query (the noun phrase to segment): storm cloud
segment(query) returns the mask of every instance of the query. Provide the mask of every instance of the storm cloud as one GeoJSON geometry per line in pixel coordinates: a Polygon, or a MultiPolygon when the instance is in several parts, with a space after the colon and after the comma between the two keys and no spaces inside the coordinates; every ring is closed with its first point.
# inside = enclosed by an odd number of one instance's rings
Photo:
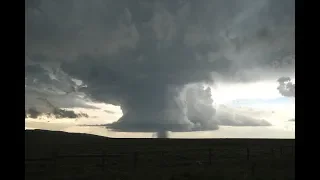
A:
{"type": "Polygon", "coordinates": [[[75,113],[74,111],[70,110],[66,110],[58,108],[54,108],[51,112],[48,112],[44,113],[34,108],[31,108],[25,111],[25,118],[31,118],[36,119],[42,116],[42,117],[44,116],[49,117],[53,117],[57,119],[62,118],[68,118],[72,119],[82,117],[86,117],[86,118],[90,117],[86,114],[84,113],[75,113]]]}
{"type": "Polygon", "coordinates": [[[295,84],[292,82],[290,77],[282,77],[278,79],[279,86],[277,87],[279,88],[277,88],[281,95],[285,96],[286,97],[295,97],[295,84]]]}
{"type": "Polygon", "coordinates": [[[121,106],[124,116],[116,123],[112,125],[114,128],[147,131],[175,130],[180,131],[218,129],[216,123],[209,123],[214,122],[215,108],[207,106],[210,102],[200,101],[199,110],[192,106],[194,95],[186,95],[186,85],[196,83],[213,83],[212,71],[228,77],[235,76],[238,70],[255,67],[269,67],[276,63],[287,66],[294,66],[294,61],[284,61],[285,57],[294,55],[294,0],[196,0],[178,0],[174,1],[164,0],[120,0],[67,0],[63,1],[47,0],[27,0],[26,13],[26,78],[31,81],[41,79],[45,87],[37,84],[36,88],[42,90],[52,85],[53,80],[45,76],[44,66],[50,70],[51,74],[62,74],[65,79],[61,80],[52,87],[64,92],[76,91],[84,94],[92,100],[121,106]],[[71,79],[81,80],[86,86],[79,88],[71,79]]]}

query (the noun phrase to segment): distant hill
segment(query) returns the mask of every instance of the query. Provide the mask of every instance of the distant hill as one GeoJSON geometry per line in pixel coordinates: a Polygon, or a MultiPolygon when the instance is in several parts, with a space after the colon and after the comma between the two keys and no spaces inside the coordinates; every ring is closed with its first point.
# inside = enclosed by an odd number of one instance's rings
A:
{"type": "Polygon", "coordinates": [[[80,141],[83,142],[87,141],[88,142],[102,142],[100,141],[105,140],[109,139],[106,137],[95,135],[80,133],[69,133],[61,131],[56,131],[42,130],[36,129],[34,130],[25,130],[25,142],[28,143],[42,144],[59,142],[60,143],[75,143],[75,144],[80,141]]]}

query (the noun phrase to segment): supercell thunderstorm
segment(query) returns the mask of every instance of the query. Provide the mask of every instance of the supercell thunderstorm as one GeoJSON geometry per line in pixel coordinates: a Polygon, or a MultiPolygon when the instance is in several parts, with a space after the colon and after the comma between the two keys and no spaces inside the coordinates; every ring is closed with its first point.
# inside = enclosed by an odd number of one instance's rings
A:
{"type": "MultiPolygon", "coordinates": [[[[55,102],[56,107],[80,107],[93,108],[85,103],[89,100],[122,106],[123,117],[108,126],[119,131],[150,131],[163,132],[168,130],[175,131],[216,130],[220,124],[237,125],[271,125],[265,121],[257,121],[245,119],[236,121],[217,119],[210,88],[202,85],[215,83],[212,71],[226,77],[235,77],[237,72],[256,67],[268,68],[276,62],[280,67],[294,67],[294,60],[288,62],[286,57],[294,55],[294,0],[197,0],[171,0],[120,0],[67,0],[63,1],[45,0],[26,0],[26,108],[35,107],[41,109],[33,97],[43,96],[55,102]],[[74,79],[82,80],[83,84],[76,83],[74,79]]],[[[43,107],[41,111],[49,111],[43,107]]]]}

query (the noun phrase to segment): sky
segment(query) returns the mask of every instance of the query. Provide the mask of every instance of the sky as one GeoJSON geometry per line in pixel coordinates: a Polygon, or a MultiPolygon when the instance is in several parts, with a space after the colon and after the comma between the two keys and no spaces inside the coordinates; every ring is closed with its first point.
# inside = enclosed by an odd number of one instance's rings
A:
{"type": "Polygon", "coordinates": [[[70,117],[57,119],[43,117],[39,119],[26,118],[26,128],[40,128],[96,132],[117,136],[127,135],[133,132],[139,136],[148,136],[156,132],[169,131],[170,137],[273,137],[294,137],[294,121],[287,121],[294,117],[295,28],[295,0],[216,0],[151,1],[113,0],[68,0],[64,1],[46,0],[28,0],[26,6],[25,103],[26,112],[37,112],[53,114],[57,117],[70,117]],[[101,126],[78,126],[85,124],[105,124],[109,130],[101,126]],[[79,111],[87,113],[89,117],[80,117],[79,111]],[[286,81],[276,82],[281,76],[286,81]],[[78,118],[69,119],[73,116],[78,118]]]}
{"type": "MultiPolygon", "coordinates": [[[[269,127],[240,127],[224,126],[216,131],[210,131],[184,132],[180,133],[170,132],[170,138],[288,138],[290,139],[295,138],[295,123],[287,120],[294,118],[294,114],[295,106],[293,98],[281,96],[275,88],[277,84],[276,82],[272,82],[262,83],[244,84],[221,86],[212,90],[213,97],[216,101],[212,106],[223,105],[227,105],[232,111],[232,112],[245,114],[252,117],[261,117],[266,119],[273,124],[269,127]],[[227,98],[217,99],[218,96],[227,98]],[[250,93],[253,89],[255,93],[250,93]]],[[[91,118],[84,119],[82,118],[76,120],[70,119],[34,119],[28,118],[25,125],[26,129],[38,129],[59,130],[69,132],[87,133],[105,136],[134,138],[145,137],[150,138],[154,137],[154,133],[132,132],[114,132],[102,127],[77,126],[85,124],[88,125],[104,124],[116,121],[122,116],[121,108],[117,106],[96,103],[91,105],[94,105],[102,109],[89,110],[82,108],[74,109],[75,111],[82,112],[86,112],[91,118]],[[107,112],[114,112],[111,114],[107,112]]]]}

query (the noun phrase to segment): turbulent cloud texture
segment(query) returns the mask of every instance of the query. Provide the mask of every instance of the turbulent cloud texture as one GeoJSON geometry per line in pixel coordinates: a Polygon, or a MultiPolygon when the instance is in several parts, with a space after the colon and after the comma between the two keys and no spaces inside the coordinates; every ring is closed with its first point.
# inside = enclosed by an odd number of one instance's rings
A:
{"type": "MultiPolygon", "coordinates": [[[[91,0],[67,0],[63,1],[47,0],[28,0],[26,8],[26,79],[35,84],[35,80],[43,82],[32,86],[38,90],[50,87],[56,91],[81,93],[86,95],[91,99],[121,106],[124,115],[119,121],[111,126],[118,129],[145,130],[175,130],[180,131],[218,129],[217,125],[214,121],[215,110],[209,104],[208,98],[194,102],[195,94],[203,91],[195,91],[186,92],[186,85],[196,83],[212,83],[213,78],[211,73],[216,72],[225,76],[235,76],[238,70],[255,67],[268,67],[275,63],[288,66],[292,66],[295,62],[285,60],[294,53],[294,0],[213,0],[178,0],[174,1],[164,0],[91,0]],[[72,79],[81,80],[86,86],[75,85],[72,79]],[[59,75],[58,80],[50,79],[48,74],[59,75]]],[[[74,105],[85,105],[79,102],[74,105]]]]}
{"type": "Polygon", "coordinates": [[[295,85],[292,81],[291,83],[291,78],[289,77],[282,77],[278,79],[279,85],[277,89],[278,89],[281,94],[282,95],[288,97],[295,97],[295,85]]]}
{"type": "Polygon", "coordinates": [[[58,119],[59,118],[68,118],[72,119],[82,117],[90,117],[87,114],[83,113],[75,113],[74,111],[70,110],[66,110],[58,108],[54,108],[52,111],[52,112],[43,113],[38,111],[38,110],[34,108],[31,108],[26,111],[25,112],[25,118],[31,118],[35,119],[41,116],[53,117],[58,119]]]}

